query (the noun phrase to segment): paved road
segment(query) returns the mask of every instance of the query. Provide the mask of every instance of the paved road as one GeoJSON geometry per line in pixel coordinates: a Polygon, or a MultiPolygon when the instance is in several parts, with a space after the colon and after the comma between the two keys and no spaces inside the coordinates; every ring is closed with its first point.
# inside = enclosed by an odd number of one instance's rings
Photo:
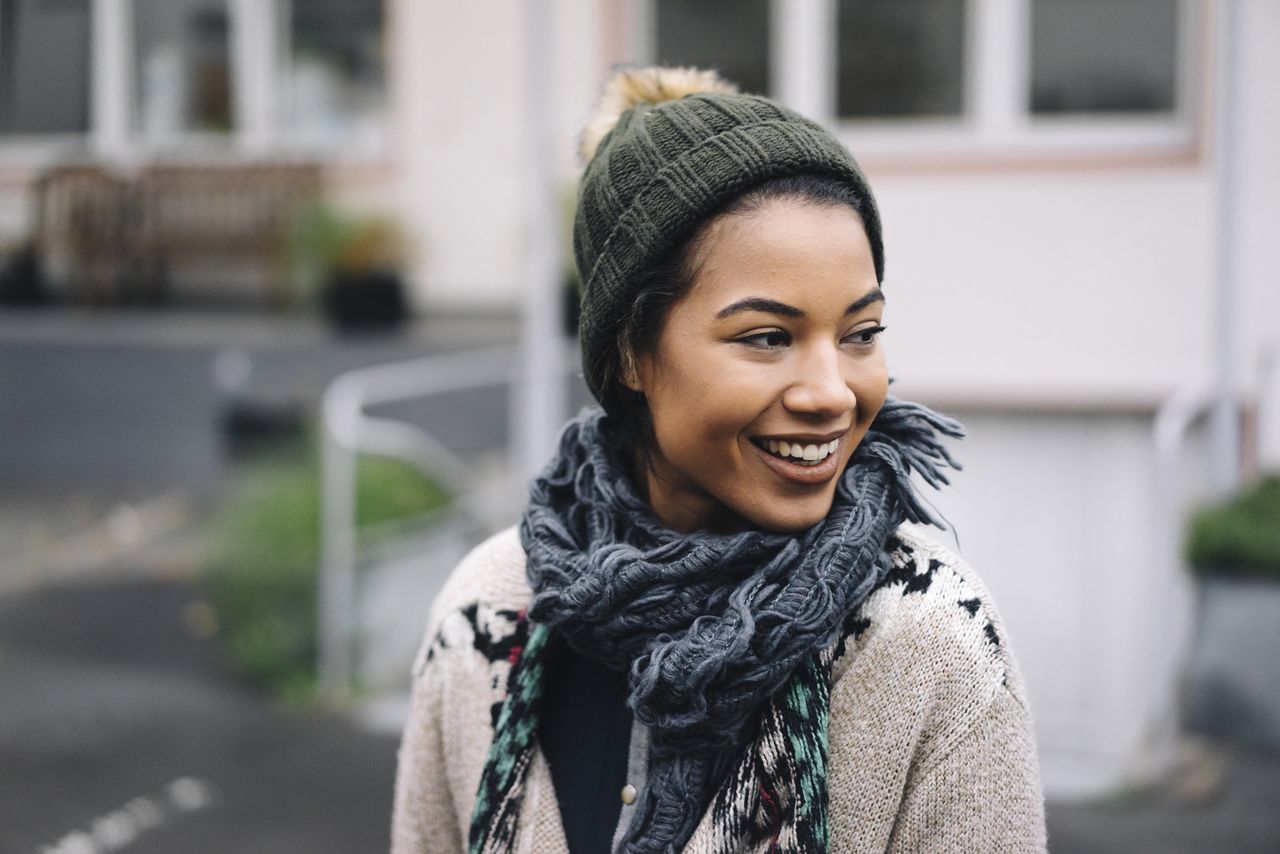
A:
{"type": "Polygon", "coordinates": [[[139,854],[218,854],[343,853],[387,850],[396,739],[367,733],[337,715],[278,708],[233,680],[222,666],[215,643],[192,635],[186,618],[197,593],[185,583],[137,580],[50,587],[0,599],[0,851],[22,854],[71,838],[75,832],[95,835],[99,848],[63,848],[83,854],[114,849],[101,842],[127,830],[132,818],[137,839],[118,849],[139,854]]]}
{"type": "Polygon", "coordinates": [[[1054,854],[1273,854],[1280,851],[1280,755],[1241,746],[1212,745],[1213,758],[1202,759],[1200,767],[1188,769],[1183,778],[1150,790],[1118,795],[1106,802],[1084,805],[1050,803],[1048,813],[1050,851],[1054,854]]]}

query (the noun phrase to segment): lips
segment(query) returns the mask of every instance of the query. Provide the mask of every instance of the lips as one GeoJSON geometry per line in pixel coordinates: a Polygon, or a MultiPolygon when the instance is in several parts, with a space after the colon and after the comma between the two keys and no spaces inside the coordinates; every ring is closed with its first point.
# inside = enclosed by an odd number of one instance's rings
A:
{"type": "Polygon", "coordinates": [[[766,465],[785,480],[806,485],[824,484],[838,473],[841,458],[840,447],[847,439],[847,433],[833,433],[825,436],[753,437],[750,441],[766,465]]]}

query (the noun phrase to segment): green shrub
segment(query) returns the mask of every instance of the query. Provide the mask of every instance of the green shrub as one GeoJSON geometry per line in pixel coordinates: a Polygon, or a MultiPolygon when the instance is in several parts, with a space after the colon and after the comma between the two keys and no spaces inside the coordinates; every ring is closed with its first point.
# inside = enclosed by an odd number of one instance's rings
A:
{"type": "Polygon", "coordinates": [[[1194,515],[1190,523],[1187,544],[1188,559],[1200,574],[1220,574],[1280,578],[1280,475],[1273,475],[1262,479],[1226,501],[1203,508],[1194,515]]]}
{"type": "MultiPolygon", "coordinates": [[[[316,631],[316,594],[320,546],[320,477],[314,452],[303,458],[263,460],[250,464],[234,478],[233,486],[211,525],[202,574],[205,590],[217,614],[219,630],[234,668],[248,679],[289,700],[308,697],[315,687],[316,631]]],[[[420,516],[447,503],[447,497],[440,487],[408,464],[384,458],[360,457],[357,469],[357,523],[361,528],[420,516]]]]}

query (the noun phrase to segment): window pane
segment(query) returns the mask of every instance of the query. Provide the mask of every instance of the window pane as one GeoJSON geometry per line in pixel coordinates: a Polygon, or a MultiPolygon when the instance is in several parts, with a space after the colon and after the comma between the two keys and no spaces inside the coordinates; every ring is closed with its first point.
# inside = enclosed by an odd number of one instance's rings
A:
{"type": "Polygon", "coordinates": [[[162,139],[186,132],[228,131],[232,124],[228,38],[229,26],[226,0],[134,0],[135,38],[137,56],[135,125],[145,138],[162,139]]]}
{"type": "Polygon", "coordinates": [[[743,91],[764,94],[768,92],[769,78],[768,55],[768,0],[658,0],[656,4],[655,53],[657,62],[666,65],[689,65],[716,69],[743,91]]]}
{"type": "Polygon", "coordinates": [[[1033,0],[1031,111],[1043,114],[1090,112],[1166,112],[1174,109],[1175,95],[1178,0],[1033,0]]]}
{"type": "Polygon", "coordinates": [[[90,0],[0,0],[0,133],[29,134],[87,132],[89,123],[88,94],[90,0]]]}
{"type": "Polygon", "coordinates": [[[965,43],[965,0],[840,0],[838,7],[838,54],[837,115],[847,118],[958,116],[963,110],[965,43]]]}
{"type": "Polygon", "coordinates": [[[351,145],[366,148],[380,145],[385,91],[383,59],[383,0],[294,0],[290,8],[290,41],[288,83],[289,112],[294,138],[307,144],[324,146],[351,145]]]}

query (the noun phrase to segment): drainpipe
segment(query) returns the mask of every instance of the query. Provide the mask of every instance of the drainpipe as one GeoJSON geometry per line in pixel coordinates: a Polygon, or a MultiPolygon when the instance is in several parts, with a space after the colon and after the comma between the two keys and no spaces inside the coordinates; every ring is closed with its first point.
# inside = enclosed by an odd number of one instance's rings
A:
{"type": "Polygon", "coordinates": [[[1210,421],[1211,464],[1214,490],[1219,494],[1227,494],[1238,486],[1240,478],[1240,436],[1239,385],[1235,354],[1238,290],[1235,250],[1236,238],[1236,141],[1237,125],[1239,0],[1220,0],[1216,7],[1217,57],[1215,128],[1216,162],[1216,228],[1214,278],[1217,288],[1213,314],[1213,383],[1215,395],[1210,421]]]}
{"type": "Polygon", "coordinates": [[[562,350],[559,241],[557,233],[558,218],[552,165],[553,30],[548,0],[528,0],[522,6],[525,14],[524,81],[526,157],[525,266],[521,321],[520,373],[512,395],[511,443],[516,494],[523,495],[529,481],[549,459],[565,409],[565,394],[560,361],[562,350]]]}

